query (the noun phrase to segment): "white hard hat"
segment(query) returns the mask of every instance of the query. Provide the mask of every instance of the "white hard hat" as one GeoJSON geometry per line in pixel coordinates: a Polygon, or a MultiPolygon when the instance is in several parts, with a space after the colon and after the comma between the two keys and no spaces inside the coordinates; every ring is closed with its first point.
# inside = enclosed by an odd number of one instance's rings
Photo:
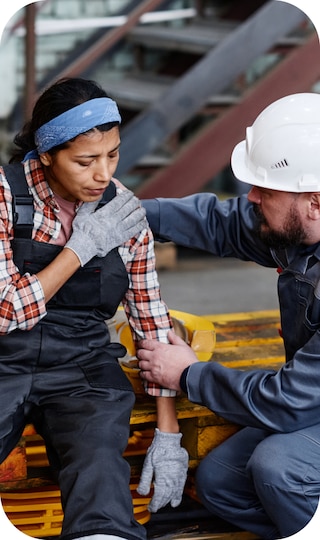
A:
{"type": "Polygon", "coordinates": [[[314,93],[298,93],[281,98],[264,109],[255,120],[252,126],[247,128],[245,140],[236,145],[232,153],[231,162],[232,169],[236,177],[241,181],[260,187],[289,192],[313,192],[320,191],[320,94],[314,93]]]}

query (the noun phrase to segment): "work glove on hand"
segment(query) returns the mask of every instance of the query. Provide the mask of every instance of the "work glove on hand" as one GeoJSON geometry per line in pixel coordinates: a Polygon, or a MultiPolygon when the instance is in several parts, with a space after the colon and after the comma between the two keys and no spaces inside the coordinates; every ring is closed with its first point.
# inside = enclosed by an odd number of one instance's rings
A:
{"type": "Polygon", "coordinates": [[[131,191],[126,190],[96,211],[97,202],[89,203],[83,203],[76,216],[73,222],[73,232],[65,247],[70,248],[78,257],[82,267],[95,256],[103,257],[114,248],[119,246],[141,232],[148,225],[145,216],[145,211],[140,204],[139,200],[135,197],[131,191]]]}
{"type": "Polygon", "coordinates": [[[180,504],[187,475],[188,465],[188,453],[180,444],[182,433],[165,433],[156,428],[153,441],[147,452],[144,463],[140,481],[137,491],[141,495],[147,495],[150,491],[152,481],[154,476],[154,494],[148,508],[150,512],[155,512],[170,502],[172,507],[176,507],[180,504]]]}

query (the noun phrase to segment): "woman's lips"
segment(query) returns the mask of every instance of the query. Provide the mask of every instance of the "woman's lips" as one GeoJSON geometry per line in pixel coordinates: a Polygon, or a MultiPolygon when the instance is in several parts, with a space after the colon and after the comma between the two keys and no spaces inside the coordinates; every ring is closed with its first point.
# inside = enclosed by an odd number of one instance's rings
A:
{"type": "Polygon", "coordinates": [[[99,196],[103,195],[104,192],[106,188],[101,188],[99,189],[87,189],[87,191],[88,195],[93,196],[99,196]]]}

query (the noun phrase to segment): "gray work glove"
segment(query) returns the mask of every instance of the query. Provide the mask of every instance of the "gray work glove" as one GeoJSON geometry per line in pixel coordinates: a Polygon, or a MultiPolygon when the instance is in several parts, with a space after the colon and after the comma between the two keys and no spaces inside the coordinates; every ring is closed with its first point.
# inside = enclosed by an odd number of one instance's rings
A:
{"type": "Polygon", "coordinates": [[[152,481],[154,476],[154,494],[148,508],[150,512],[155,512],[170,502],[172,507],[176,507],[180,504],[187,475],[188,465],[188,453],[180,444],[182,433],[165,433],[156,428],[153,441],[147,452],[142,470],[140,482],[137,490],[140,495],[147,495],[150,491],[152,481]]]}
{"type": "Polygon", "coordinates": [[[138,200],[131,191],[126,190],[96,211],[97,202],[89,203],[83,203],[76,216],[73,222],[73,232],[69,240],[65,246],[73,251],[78,257],[82,267],[95,256],[103,257],[114,248],[119,246],[141,232],[145,228],[147,228],[147,222],[145,218],[145,211],[138,200]]]}

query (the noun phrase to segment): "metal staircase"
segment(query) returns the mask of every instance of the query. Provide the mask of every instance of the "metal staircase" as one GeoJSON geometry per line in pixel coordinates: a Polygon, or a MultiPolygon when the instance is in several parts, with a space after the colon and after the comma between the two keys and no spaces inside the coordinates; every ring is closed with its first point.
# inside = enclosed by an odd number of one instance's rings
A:
{"type": "Polygon", "coordinates": [[[44,85],[61,76],[83,76],[97,80],[119,104],[123,118],[121,156],[116,176],[141,197],[168,196],[181,196],[204,189],[211,189],[211,184],[224,170],[228,178],[228,166],[233,146],[244,137],[245,128],[266,105],[284,94],[310,90],[320,77],[319,42],[313,26],[303,13],[291,4],[275,1],[255,1],[247,0],[242,2],[213,0],[177,1],[146,0],[129,2],[122,11],[126,16],[126,22],[119,27],[98,30],[76,48],[39,83],[39,92],[44,85]],[[175,11],[177,7],[194,8],[194,15],[168,22],[141,24],[141,15],[159,10],[175,11]]]}

